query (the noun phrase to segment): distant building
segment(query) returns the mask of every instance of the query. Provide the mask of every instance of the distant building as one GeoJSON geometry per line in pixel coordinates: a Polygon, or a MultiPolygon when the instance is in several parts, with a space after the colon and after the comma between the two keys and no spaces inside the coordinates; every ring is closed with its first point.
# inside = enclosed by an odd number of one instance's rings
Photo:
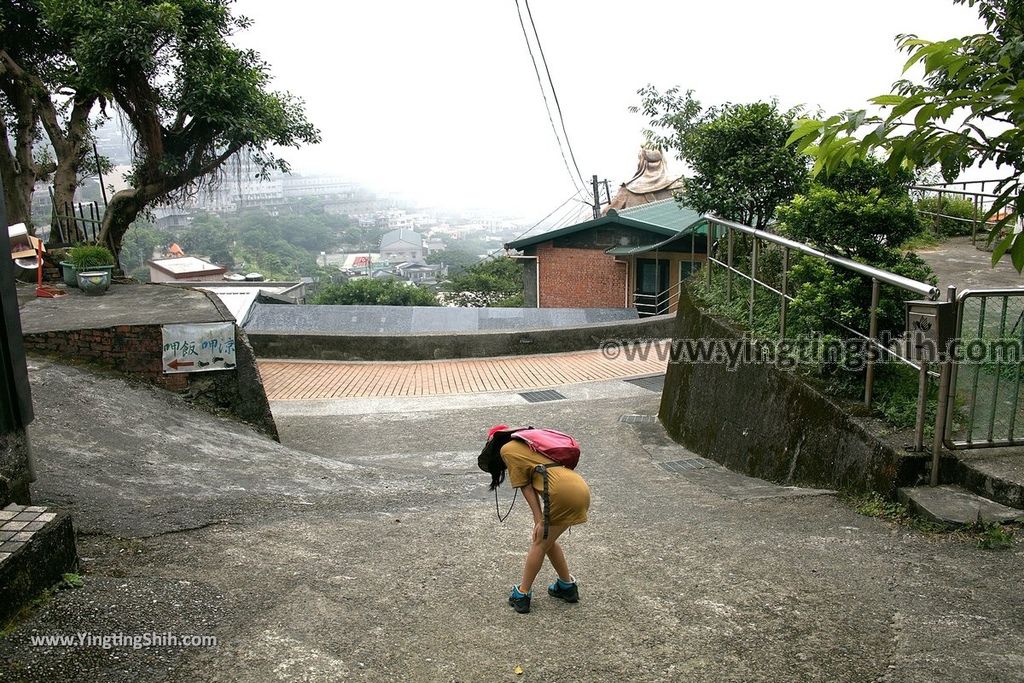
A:
{"type": "Polygon", "coordinates": [[[635,308],[642,316],[675,311],[678,287],[706,258],[707,223],[695,212],[669,199],[619,210],[611,209],[602,217],[549,232],[519,239],[505,245],[508,250],[520,252],[524,263],[524,298],[526,307],[583,308],[601,308],[614,307],[635,308]]]}
{"type": "Polygon", "coordinates": [[[424,246],[428,254],[443,251],[446,249],[446,245],[444,241],[437,237],[429,237],[424,242],[424,246]]]}
{"type": "Polygon", "coordinates": [[[155,283],[176,282],[221,281],[227,269],[196,257],[183,256],[175,258],[154,259],[147,261],[150,273],[150,282],[155,283]]]}
{"type": "Polygon", "coordinates": [[[447,267],[440,264],[429,264],[412,261],[398,264],[395,269],[400,276],[406,281],[419,284],[430,284],[435,283],[447,276],[447,267]]]}
{"type": "Polygon", "coordinates": [[[425,254],[425,248],[422,235],[410,229],[400,228],[386,233],[381,239],[381,257],[386,260],[399,262],[416,261],[423,261],[425,254]]]}

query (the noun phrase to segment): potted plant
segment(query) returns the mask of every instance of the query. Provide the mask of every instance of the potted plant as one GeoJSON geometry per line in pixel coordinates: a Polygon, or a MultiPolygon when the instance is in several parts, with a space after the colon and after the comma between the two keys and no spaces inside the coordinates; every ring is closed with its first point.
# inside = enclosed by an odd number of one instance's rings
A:
{"type": "Polygon", "coordinates": [[[76,287],[80,286],[78,274],[88,272],[106,272],[106,286],[102,287],[105,291],[111,279],[115,262],[113,254],[105,247],[98,245],[77,245],[67,250],[67,260],[60,263],[62,270],[65,284],[76,287]]]}

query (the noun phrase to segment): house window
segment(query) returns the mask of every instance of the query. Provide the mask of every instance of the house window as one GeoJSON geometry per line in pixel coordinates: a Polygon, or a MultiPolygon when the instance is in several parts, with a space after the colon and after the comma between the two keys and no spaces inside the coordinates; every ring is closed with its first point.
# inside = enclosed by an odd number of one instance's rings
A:
{"type": "Polygon", "coordinates": [[[692,274],[700,268],[700,262],[692,261],[679,261],[679,279],[681,283],[692,274]]]}

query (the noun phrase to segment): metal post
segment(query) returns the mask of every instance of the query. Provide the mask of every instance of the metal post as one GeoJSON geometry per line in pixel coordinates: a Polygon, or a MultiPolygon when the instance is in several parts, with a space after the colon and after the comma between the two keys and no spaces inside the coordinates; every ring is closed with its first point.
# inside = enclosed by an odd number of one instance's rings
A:
{"type": "Polygon", "coordinates": [[[712,285],[712,274],[711,269],[712,265],[711,258],[711,246],[713,242],[712,236],[714,228],[714,224],[707,222],[707,235],[705,253],[706,282],[709,291],[712,285]]]}
{"type": "Polygon", "coordinates": [[[781,291],[780,324],[780,341],[784,341],[786,337],[786,317],[788,305],[787,295],[788,287],[789,247],[783,247],[781,291]]]}
{"type": "Polygon", "coordinates": [[[864,403],[867,408],[871,408],[873,395],[874,372],[877,337],[877,317],[879,298],[880,283],[876,278],[872,278],[872,289],[870,314],[867,364],[866,369],[864,403]]]}
{"type": "Polygon", "coordinates": [[[918,399],[915,426],[915,430],[914,451],[919,452],[924,451],[924,426],[927,398],[928,374],[929,363],[926,361],[921,361],[919,376],[918,399]]]}
{"type": "Polygon", "coordinates": [[[98,177],[105,208],[108,205],[108,200],[102,174],[100,159],[96,144],[93,143],[94,156],[96,164],[98,177]]]}
{"type": "Polygon", "coordinates": [[[752,236],[753,238],[750,274],[750,290],[748,312],[749,326],[752,330],[754,319],[754,309],[756,289],[757,267],[759,251],[759,243],[756,236],[752,236]]]}
{"type": "Polygon", "coordinates": [[[728,242],[727,245],[727,271],[726,294],[727,301],[731,302],[732,296],[733,268],[734,244],[734,229],[728,226],[727,231],[728,242]]]}
{"type": "Polygon", "coordinates": [[[936,418],[932,449],[932,462],[930,480],[930,486],[939,486],[939,472],[944,429],[946,420],[947,408],[947,402],[945,398],[949,391],[950,370],[952,361],[947,359],[941,363],[939,390],[939,396],[936,413],[936,418]]]}
{"type": "Polygon", "coordinates": [[[974,200],[974,221],[972,225],[972,246],[976,246],[976,241],[978,229],[981,217],[980,214],[980,195],[975,195],[974,200]]]}

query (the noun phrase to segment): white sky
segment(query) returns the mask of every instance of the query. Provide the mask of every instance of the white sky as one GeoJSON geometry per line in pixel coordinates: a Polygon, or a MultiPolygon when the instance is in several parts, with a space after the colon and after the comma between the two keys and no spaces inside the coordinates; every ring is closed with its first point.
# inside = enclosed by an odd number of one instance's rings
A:
{"type": "MultiPolygon", "coordinates": [[[[319,146],[285,154],[297,172],[338,174],[383,191],[399,191],[427,205],[490,209],[536,221],[574,192],[552,133],[512,0],[374,0],[367,2],[308,0],[238,0],[234,10],[255,20],[252,28],[238,37],[238,44],[260,51],[275,77],[274,86],[304,98],[310,119],[323,131],[319,146]]],[[[933,40],[979,32],[983,27],[974,11],[946,0],[865,0],[685,1],[533,0],[531,7],[565,117],[566,125],[582,175],[611,179],[613,189],[633,174],[645,119],[626,110],[639,101],[635,91],[646,84],[692,88],[704,105],[778,98],[783,108],[802,103],[831,113],[864,106],[868,98],[888,91],[907,57],[894,49],[896,33],[914,33],[933,40]]],[[[669,169],[682,174],[682,163],[675,161],[669,169]]]]}

